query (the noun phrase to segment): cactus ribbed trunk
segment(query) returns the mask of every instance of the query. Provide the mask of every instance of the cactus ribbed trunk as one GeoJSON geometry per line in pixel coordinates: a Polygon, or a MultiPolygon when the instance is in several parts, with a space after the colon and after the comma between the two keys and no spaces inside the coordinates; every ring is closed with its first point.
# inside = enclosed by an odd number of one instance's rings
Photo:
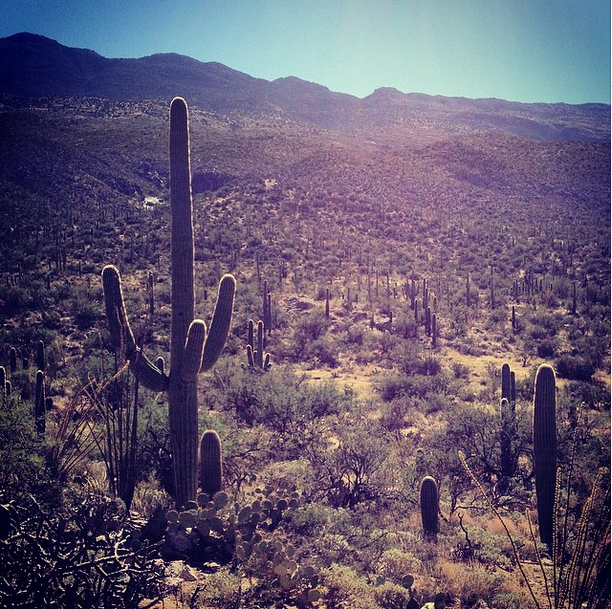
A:
{"type": "Polygon", "coordinates": [[[194,254],[188,122],[187,106],[182,98],[174,98],[170,110],[170,194],[172,220],[171,233],[171,275],[172,287],[171,350],[171,370],[168,387],[169,413],[169,425],[175,477],[175,499],[180,507],[196,496],[197,488],[198,407],[197,402],[197,373],[186,380],[183,375],[185,346],[189,326],[195,315],[194,278],[194,254]]]}
{"type": "Polygon", "coordinates": [[[533,431],[534,468],[536,491],[539,530],[541,542],[552,548],[553,542],[553,519],[556,479],[556,458],[557,448],[556,425],[556,389],[555,374],[553,368],[547,364],[542,364],[536,373],[534,399],[533,431]]]}

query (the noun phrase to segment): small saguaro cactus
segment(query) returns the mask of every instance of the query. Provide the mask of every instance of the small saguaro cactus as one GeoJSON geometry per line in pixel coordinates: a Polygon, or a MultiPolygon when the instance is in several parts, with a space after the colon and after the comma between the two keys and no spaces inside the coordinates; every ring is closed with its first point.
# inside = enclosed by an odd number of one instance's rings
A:
{"type": "Polygon", "coordinates": [[[439,509],[438,488],[436,480],[430,476],[425,476],[421,482],[420,493],[420,504],[423,530],[425,537],[430,538],[435,540],[439,529],[439,522],[438,515],[439,509]]]}
{"type": "Polygon", "coordinates": [[[431,317],[432,339],[432,346],[435,348],[437,345],[438,332],[439,332],[437,321],[437,314],[433,313],[431,317]]]}
{"type": "Polygon", "coordinates": [[[511,400],[511,369],[508,363],[504,363],[501,370],[501,398],[504,399],[504,398],[510,402],[511,400]]]}
{"type": "Polygon", "coordinates": [[[514,470],[512,450],[512,441],[514,425],[514,416],[508,399],[503,397],[500,404],[501,430],[500,438],[501,456],[501,473],[504,478],[510,477],[514,474],[514,470]]]}
{"type": "Polygon", "coordinates": [[[6,370],[4,366],[0,366],[0,394],[4,394],[6,391],[6,370]]]}
{"type": "Polygon", "coordinates": [[[147,277],[147,294],[149,315],[153,317],[155,310],[155,302],[154,295],[155,279],[153,274],[150,270],[147,277]]]}
{"type": "Polygon", "coordinates": [[[179,508],[196,498],[198,471],[198,410],[197,385],[198,373],[211,369],[222,352],[230,327],[236,282],[233,276],[225,275],[220,281],[217,301],[209,329],[203,320],[195,318],[193,211],[189,154],[188,107],[182,98],[175,98],[170,105],[170,147],[171,267],[171,301],[172,307],[170,353],[171,363],[169,371],[162,370],[148,359],[136,343],[126,315],[119,272],[113,265],[106,266],[102,273],[106,313],[113,345],[142,385],[154,391],[167,391],[169,406],[169,426],[175,484],[174,497],[179,508]]]}
{"type": "Polygon", "coordinates": [[[248,368],[265,371],[271,367],[270,354],[264,351],[265,339],[265,326],[263,321],[259,320],[257,324],[256,343],[255,342],[254,324],[253,320],[249,320],[247,352],[248,368]]]}
{"type": "Polygon", "coordinates": [[[269,336],[272,326],[271,297],[271,293],[268,289],[268,285],[267,280],[264,279],[262,301],[263,299],[263,320],[264,326],[267,331],[269,336]]]}
{"type": "Polygon", "coordinates": [[[222,446],[220,438],[215,430],[209,429],[202,436],[200,444],[200,460],[199,481],[202,492],[207,494],[210,498],[222,489],[222,446]]]}
{"type": "Polygon", "coordinates": [[[35,378],[36,385],[35,394],[35,409],[34,407],[36,429],[39,436],[40,437],[44,436],[46,425],[46,404],[44,382],[45,373],[41,370],[38,370],[35,378]]]}
{"type": "Polygon", "coordinates": [[[44,341],[39,340],[37,344],[36,351],[36,367],[40,370],[44,372],[46,364],[45,347],[44,341]]]}
{"type": "Polygon", "coordinates": [[[12,374],[16,371],[17,365],[17,353],[15,347],[11,347],[9,353],[9,366],[12,374]]]}
{"type": "Polygon", "coordinates": [[[552,549],[553,539],[553,518],[556,482],[556,460],[557,446],[556,423],[556,382],[554,370],[549,364],[541,364],[537,371],[535,381],[533,423],[533,436],[534,468],[540,540],[552,549]]]}

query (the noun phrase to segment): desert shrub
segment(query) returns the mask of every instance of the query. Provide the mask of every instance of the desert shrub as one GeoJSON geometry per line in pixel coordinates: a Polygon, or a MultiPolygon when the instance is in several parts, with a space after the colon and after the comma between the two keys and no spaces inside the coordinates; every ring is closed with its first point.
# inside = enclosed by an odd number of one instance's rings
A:
{"type": "Polygon", "coordinates": [[[377,382],[377,389],[383,400],[389,402],[407,395],[409,386],[408,376],[397,371],[386,371],[380,375],[377,382]]]}
{"type": "Polygon", "coordinates": [[[338,366],[337,350],[331,340],[326,337],[320,337],[306,345],[302,353],[302,359],[313,362],[315,366],[325,365],[333,368],[338,366]]]}
{"type": "Polygon", "coordinates": [[[211,609],[233,609],[240,606],[242,597],[242,583],[241,576],[231,572],[227,567],[205,576],[199,583],[195,591],[190,600],[193,606],[207,607],[211,609]]]}
{"type": "Polygon", "coordinates": [[[459,362],[452,362],[451,366],[454,377],[457,379],[467,380],[469,377],[470,370],[468,366],[459,362]]]}
{"type": "Polygon", "coordinates": [[[405,609],[411,597],[409,591],[400,585],[389,582],[384,582],[384,583],[373,588],[373,596],[378,606],[384,609],[405,609]]]}
{"type": "Polygon", "coordinates": [[[79,330],[83,331],[91,328],[98,321],[103,317],[101,303],[91,300],[83,299],[79,299],[75,301],[73,311],[75,322],[79,330]]]}
{"type": "Polygon", "coordinates": [[[584,357],[578,355],[564,354],[555,360],[555,368],[558,375],[562,378],[579,381],[586,381],[590,380],[595,371],[595,369],[591,362],[584,357]]]}
{"type": "Polygon", "coordinates": [[[535,343],[535,347],[538,357],[543,358],[551,358],[555,356],[560,346],[560,340],[556,337],[545,337],[535,343]]]}
{"type": "Polygon", "coordinates": [[[414,555],[397,548],[391,548],[384,551],[379,560],[376,566],[376,571],[386,578],[396,583],[400,583],[407,574],[412,574],[423,569],[421,561],[414,555]]]}
{"type": "Polygon", "coordinates": [[[31,306],[33,298],[30,292],[26,287],[19,285],[11,286],[7,286],[3,283],[0,287],[0,310],[5,316],[9,317],[31,306]]]}
{"type": "Polygon", "coordinates": [[[221,408],[232,410],[248,425],[253,426],[261,424],[273,432],[279,442],[277,445],[278,459],[299,457],[299,450],[311,436],[321,418],[339,413],[347,409],[352,398],[339,391],[332,383],[322,384],[307,383],[286,366],[273,366],[271,370],[263,374],[247,370],[233,368],[234,375],[226,378],[215,398],[221,408]]]}
{"type": "Polygon", "coordinates": [[[335,564],[322,572],[323,582],[323,598],[325,605],[328,609],[343,609],[348,606],[354,609],[379,609],[376,602],[371,596],[371,588],[366,580],[362,578],[354,571],[348,567],[335,564]]]}
{"type": "Polygon", "coordinates": [[[568,393],[574,394],[576,402],[579,404],[583,403],[587,408],[601,410],[610,410],[610,390],[604,383],[598,382],[569,381],[568,386],[568,393]]]}
{"type": "Polygon", "coordinates": [[[444,588],[448,590],[452,595],[460,599],[462,607],[472,607],[481,599],[488,603],[494,596],[500,588],[502,580],[501,576],[490,572],[484,566],[476,564],[467,565],[463,563],[443,562],[441,567],[445,582],[444,588]]]}
{"type": "Polygon", "coordinates": [[[388,438],[381,427],[365,421],[358,405],[354,405],[352,411],[344,416],[338,417],[331,421],[326,442],[319,436],[305,446],[307,458],[310,462],[320,491],[333,507],[352,507],[362,502],[375,501],[381,497],[384,491],[385,483],[382,466],[389,454],[388,438]]]}
{"type": "Polygon", "coordinates": [[[108,607],[136,607],[143,598],[161,598],[161,565],[153,559],[153,550],[146,543],[141,544],[128,519],[124,505],[100,494],[85,493],[75,487],[67,491],[62,507],[47,510],[33,500],[8,507],[10,525],[0,541],[0,555],[4,576],[0,581],[0,597],[4,606],[20,606],[43,607],[52,599],[55,607],[77,608],[108,607]]]}
{"type": "Polygon", "coordinates": [[[32,493],[40,499],[48,496],[49,491],[53,489],[53,484],[45,472],[45,465],[41,450],[42,444],[37,436],[30,404],[23,402],[15,393],[8,397],[0,394],[0,496],[3,502],[20,501],[25,497],[32,493]]]}

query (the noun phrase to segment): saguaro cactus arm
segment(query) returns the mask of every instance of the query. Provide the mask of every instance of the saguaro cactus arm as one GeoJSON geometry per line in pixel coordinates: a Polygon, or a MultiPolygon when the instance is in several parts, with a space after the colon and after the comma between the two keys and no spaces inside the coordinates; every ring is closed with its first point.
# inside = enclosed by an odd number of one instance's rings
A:
{"type": "Polygon", "coordinates": [[[106,315],[113,345],[122,358],[129,361],[130,368],[144,386],[154,391],[164,391],[167,387],[168,379],[144,354],[136,344],[128,319],[123,298],[120,275],[118,269],[112,265],[108,265],[102,270],[102,275],[106,315]]]}
{"type": "Polygon", "coordinates": [[[235,278],[231,275],[227,274],[222,277],[220,282],[218,295],[213,316],[204,348],[204,352],[200,371],[206,371],[212,368],[220,356],[228,335],[232,317],[234,297],[236,286],[235,278]]]}
{"type": "Polygon", "coordinates": [[[199,372],[201,365],[203,356],[207,330],[205,323],[201,320],[195,319],[189,326],[183,354],[183,364],[181,372],[181,379],[186,382],[194,380],[199,372]]]}

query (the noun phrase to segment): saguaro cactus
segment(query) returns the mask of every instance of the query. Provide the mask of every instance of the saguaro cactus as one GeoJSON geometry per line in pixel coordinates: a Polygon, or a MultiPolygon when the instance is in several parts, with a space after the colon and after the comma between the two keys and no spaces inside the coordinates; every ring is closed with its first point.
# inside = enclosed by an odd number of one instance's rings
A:
{"type": "Polygon", "coordinates": [[[508,399],[503,397],[500,404],[501,428],[500,442],[501,454],[501,473],[503,477],[511,477],[514,473],[514,469],[512,449],[512,444],[514,425],[514,416],[508,399]]]}
{"type": "Polygon", "coordinates": [[[254,322],[250,319],[248,323],[247,359],[249,368],[263,371],[267,370],[271,367],[270,354],[264,351],[265,341],[265,326],[263,321],[259,320],[257,324],[257,341],[255,344],[254,322]]]}
{"type": "Polygon", "coordinates": [[[45,371],[46,360],[45,351],[45,345],[43,340],[39,340],[37,344],[36,351],[36,365],[39,370],[45,371]]]}
{"type": "Polygon", "coordinates": [[[556,385],[554,369],[549,364],[542,364],[538,369],[535,380],[533,426],[534,467],[539,531],[541,541],[552,548],[553,538],[553,517],[556,479],[556,456],[557,448],[556,425],[556,385]]]}
{"type": "Polygon", "coordinates": [[[41,370],[38,370],[35,378],[36,383],[35,396],[35,423],[37,432],[40,437],[44,436],[46,427],[46,404],[44,382],[45,373],[41,370]]]}
{"type": "Polygon", "coordinates": [[[501,370],[501,397],[509,402],[511,401],[511,369],[508,363],[504,363],[501,370]]]}
{"type": "Polygon", "coordinates": [[[17,365],[17,355],[15,347],[11,347],[9,353],[9,366],[12,374],[16,371],[17,365]]]}
{"type": "Polygon", "coordinates": [[[421,482],[420,493],[420,504],[423,530],[426,537],[435,539],[439,529],[439,518],[438,520],[439,507],[438,488],[436,480],[430,476],[425,476],[421,482]]]}
{"type": "Polygon", "coordinates": [[[199,372],[210,370],[220,355],[227,337],[231,320],[235,287],[235,277],[226,274],[220,281],[218,298],[209,330],[203,320],[194,318],[194,254],[190,164],[189,153],[188,110],[183,98],[174,98],[170,108],[170,173],[172,226],[171,231],[171,258],[172,302],[170,372],[165,372],[151,362],[136,344],[125,310],[119,273],[113,265],[106,266],[102,273],[107,318],[114,346],[129,363],[130,368],[144,386],[154,391],[167,391],[169,404],[169,423],[175,483],[175,500],[179,508],[197,496],[198,424],[197,378],[199,372]]]}
{"type": "Polygon", "coordinates": [[[207,494],[211,497],[222,489],[222,446],[220,438],[215,430],[209,429],[202,436],[200,444],[200,485],[202,492],[207,494]]]}

